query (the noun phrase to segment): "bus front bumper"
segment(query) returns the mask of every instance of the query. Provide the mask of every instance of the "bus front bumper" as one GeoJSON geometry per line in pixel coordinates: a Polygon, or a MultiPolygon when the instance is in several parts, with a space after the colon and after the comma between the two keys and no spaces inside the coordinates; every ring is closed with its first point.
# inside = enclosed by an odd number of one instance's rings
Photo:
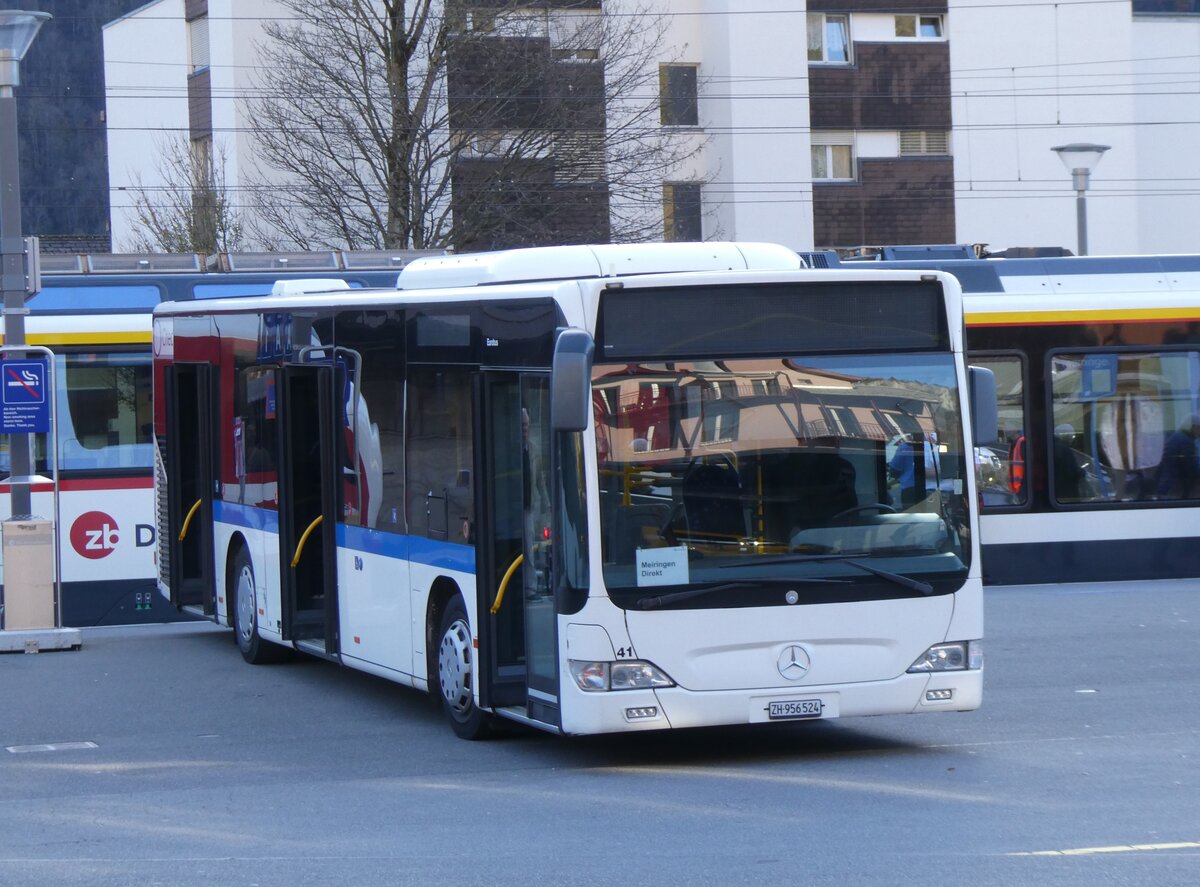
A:
{"type": "Polygon", "coordinates": [[[983,674],[981,669],[929,674],[904,674],[891,680],[837,685],[793,686],[746,690],[698,691],[678,687],[603,693],[585,693],[572,686],[564,687],[563,732],[576,735],[678,728],[827,719],[861,716],[974,710],[981,705],[983,674]]]}

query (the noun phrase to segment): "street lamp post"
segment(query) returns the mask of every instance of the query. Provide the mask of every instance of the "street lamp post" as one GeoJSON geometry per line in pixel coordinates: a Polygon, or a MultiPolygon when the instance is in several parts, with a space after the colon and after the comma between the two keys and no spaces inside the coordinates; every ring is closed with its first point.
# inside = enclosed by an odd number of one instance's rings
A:
{"type": "MultiPolygon", "coordinates": [[[[25,345],[26,284],[22,232],[17,109],[13,89],[20,82],[19,73],[20,64],[42,24],[52,17],[49,13],[33,11],[0,10],[0,258],[2,266],[3,309],[5,345],[25,345]]],[[[10,448],[12,515],[28,515],[31,511],[29,478],[33,475],[29,434],[12,434],[10,448]]]]}
{"type": "Polygon", "coordinates": [[[1057,154],[1072,176],[1072,182],[1076,192],[1076,203],[1078,255],[1084,256],[1088,254],[1087,234],[1086,193],[1088,188],[1091,171],[1097,166],[1105,152],[1110,149],[1110,146],[1087,143],[1072,143],[1051,148],[1057,154]]]}

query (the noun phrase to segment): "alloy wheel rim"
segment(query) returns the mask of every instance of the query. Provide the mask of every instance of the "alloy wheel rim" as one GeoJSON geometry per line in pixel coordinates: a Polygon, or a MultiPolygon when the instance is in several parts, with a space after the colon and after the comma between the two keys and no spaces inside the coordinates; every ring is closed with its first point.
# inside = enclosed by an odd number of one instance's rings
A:
{"type": "Polygon", "coordinates": [[[447,703],[456,714],[466,714],[472,705],[471,692],[472,658],[469,632],[464,620],[460,619],[450,625],[443,637],[439,651],[439,676],[442,695],[447,703]]]}
{"type": "Polygon", "coordinates": [[[248,567],[243,567],[239,574],[237,586],[237,627],[240,641],[244,647],[250,642],[254,628],[254,590],[252,573],[248,567]]]}

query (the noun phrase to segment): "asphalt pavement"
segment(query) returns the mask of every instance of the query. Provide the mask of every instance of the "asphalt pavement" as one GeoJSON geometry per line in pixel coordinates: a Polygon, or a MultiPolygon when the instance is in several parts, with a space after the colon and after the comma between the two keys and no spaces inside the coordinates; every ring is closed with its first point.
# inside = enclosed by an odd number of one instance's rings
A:
{"type": "Polygon", "coordinates": [[[203,623],[84,629],[81,650],[0,656],[0,884],[110,885],[211,883],[235,885],[372,884],[749,884],[1196,885],[1200,873],[1200,581],[987,590],[985,706],[974,713],[887,717],[575,739],[516,729],[490,742],[457,740],[428,696],[310,658],[254,668],[242,662],[229,631],[203,623]]]}

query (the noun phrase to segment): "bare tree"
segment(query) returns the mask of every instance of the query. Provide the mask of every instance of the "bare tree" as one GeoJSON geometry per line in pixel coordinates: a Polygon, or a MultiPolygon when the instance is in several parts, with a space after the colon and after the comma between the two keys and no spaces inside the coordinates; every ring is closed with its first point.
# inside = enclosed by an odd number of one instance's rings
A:
{"type": "Polygon", "coordinates": [[[662,186],[702,150],[703,138],[660,125],[657,76],[667,19],[640,0],[625,2],[620,15],[603,15],[595,1],[507,2],[489,7],[457,0],[278,0],[286,14],[265,24],[259,89],[248,105],[261,162],[252,189],[258,196],[258,239],[277,248],[483,248],[569,242],[654,239],[662,235],[662,186]]]}
{"type": "Polygon", "coordinates": [[[135,175],[133,188],[134,234],[127,248],[135,252],[201,253],[206,254],[235,251],[243,245],[243,225],[226,186],[224,151],[207,141],[193,141],[182,136],[158,143],[158,171],[161,185],[147,186],[140,175],[135,175]]]}

